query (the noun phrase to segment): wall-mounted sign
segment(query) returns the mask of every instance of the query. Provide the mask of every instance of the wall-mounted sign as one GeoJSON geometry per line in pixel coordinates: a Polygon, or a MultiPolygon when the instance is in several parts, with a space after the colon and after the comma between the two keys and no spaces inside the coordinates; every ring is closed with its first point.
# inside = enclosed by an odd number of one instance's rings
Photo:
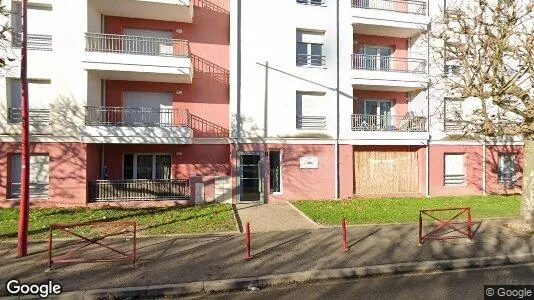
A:
{"type": "Polygon", "coordinates": [[[300,169],[318,169],[318,157],[300,157],[300,169]]]}

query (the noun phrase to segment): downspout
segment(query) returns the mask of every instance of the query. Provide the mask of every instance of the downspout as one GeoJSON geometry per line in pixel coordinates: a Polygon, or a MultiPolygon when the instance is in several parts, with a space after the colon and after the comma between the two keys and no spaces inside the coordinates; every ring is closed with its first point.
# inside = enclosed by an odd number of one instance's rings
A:
{"type": "Polygon", "coordinates": [[[337,0],[336,3],[336,132],[335,147],[334,151],[335,157],[334,159],[335,163],[335,199],[340,199],[340,188],[339,151],[339,147],[340,115],[339,111],[340,107],[340,40],[339,36],[340,32],[340,0],[337,0]]]}
{"type": "Polygon", "coordinates": [[[482,144],[483,149],[482,150],[483,154],[482,163],[482,192],[485,197],[486,195],[487,182],[486,173],[486,165],[487,161],[486,159],[487,147],[486,140],[484,137],[483,146],[482,144]]]}
{"type": "Polygon", "coordinates": [[[236,198],[238,204],[240,197],[240,193],[239,172],[238,168],[239,164],[239,159],[238,155],[239,147],[239,142],[241,135],[241,83],[241,0],[237,0],[237,52],[237,81],[236,85],[237,91],[236,98],[237,104],[235,120],[236,118],[236,130],[234,142],[235,159],[236,189],[237,187],[236,198]]]}
{"type": "MultiPolygon", "coordinates": [[[[431,123],[430,114],[430,53],[431,49],[430,44],[430,34],[431,26],[429,23],[427,26],[427,73],[429,74],[429,78],[427,84],[427,130],[429,134],[427,141],[427,145],[425,153],[426,159],[426,166],[425,171],[426,183],[425,196],[430,198],[430,150],[431,140],[430,127],[431,123]]],[[[427,14],[429,15],[430,8],[427,2],[427,14]]]]}

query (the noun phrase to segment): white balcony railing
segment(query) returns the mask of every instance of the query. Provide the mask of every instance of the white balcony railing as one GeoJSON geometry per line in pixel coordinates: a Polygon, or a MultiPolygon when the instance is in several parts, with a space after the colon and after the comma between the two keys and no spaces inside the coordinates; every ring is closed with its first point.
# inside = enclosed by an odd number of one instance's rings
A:
{"type": "Polygon", "coordinates": [[[404,72],[422,74],[427,74],[427,61],[424,59],[402,58],[398,58],[390,56],[384,56],[360,54],[352,54],[352,69],[356,69],[377,71],[400,72],[404,72]]]}
{"type": "Polygon", "coordinates": [[[178,57],[191,57],[189,42],[185,40],[170,39],[150,37],[111,34],[97,33],[86,33],[86,51],[93,52],[99,52],[144,55],[178,57]]]}
{"type": "Polygon", "coordinates": [[[183,109],[164,109],[146,108],[124,107],[102,107],[88,106],[86,109],[85,124],[88,126],[117,126],[140,127],[191,127],[191,116],[188,111],[183,109]]]}
{"type": "Polygon", "coordinates": [[[386,131],[409,132],[427,132],[427,118],[420,116],[389,116],[385,115],[381,116],[376,115],[356,114],[351,116],[351,123],[352,131],[386,131]]]}
{"type": "MultiPolygon", "coordinates": [[[[28,50],[51,51],[52,51],[52,35],[34,34],[28,34],[28,40],[27,44],[28,50]]],[[[12,46],[16,48],[20,48],[22,44],[22,33],[13,33],[12,46]]]]}
{"type": "Polygon", "coordinates": [[[426,15],[427,11],[427,6],[426,2],[421,1],[407,0],[352,0],[352,6],[356,8],[374,9],[381,10],[391,11],[403,13],[422,15],[426,15]]]}
{"type": "MultiPolygon", "coordinates": [[[[29,113],[28,118],[30,124],[50,124],[50,109],[40,109],[30,108],[28,112],[29,113]]],[[[9,122],[14,123],[22,123],[22,112],[21,108],[9,108],[8,112],[9,114],[9,122]]]]}

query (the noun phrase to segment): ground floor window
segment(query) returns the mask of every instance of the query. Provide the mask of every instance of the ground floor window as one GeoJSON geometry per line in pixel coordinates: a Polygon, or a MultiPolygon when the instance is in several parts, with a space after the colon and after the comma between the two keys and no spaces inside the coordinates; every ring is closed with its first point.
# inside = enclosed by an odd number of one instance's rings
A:
{"type": "Polygon", "coordinates": [[[444,161],[444,186],[465,186],[465,175],[464,154],[462,153],[460,154],[457,153],[453,154],[445,154],[444,161]]]}
{"type": "Polygon", "coordinates": [[[282,173],[281,166],[281,151],[279,150],[273,150],[269,152],[270,170],[270,190],[271,194],[276,193],[281,193],[281,171],[282,173]]]}
{"type": "Polygon", "coordinates": [[[124,154],[123,161],[123,179],[171,179],[171,154],[124,154]]]}
{"type": "MultiPolygon", "coordinates": [[[[30,185],[29,189],[30,191],[30,197],[35,198],[48,198],[49,182],[49,158],[48,154],[30,154],[30,180],[29,178],[30,185]]],[[[10,198],[20,198],[21,194],[21,175],[22,169],[21,154],[13,154],[11,157],[10,186],[9,190],[10,198]]]]}
{"type": "Polygon", "coordinates": [[[515,154],[499,154],[498,167],[498,179],[500,183],[511,183],[515,182],[516,178],[516,158],[515,154]]]}

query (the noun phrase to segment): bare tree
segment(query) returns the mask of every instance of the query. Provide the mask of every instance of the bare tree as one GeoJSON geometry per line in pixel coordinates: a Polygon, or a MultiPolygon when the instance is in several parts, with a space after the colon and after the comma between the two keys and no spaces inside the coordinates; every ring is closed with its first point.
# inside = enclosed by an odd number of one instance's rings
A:
{"type": "MultiPolygon", "coordinates": [[[[10,39],[8,37],[11,31],[11,27],[9,25],[8,21],[4,21],[4,22],[0,24],[0,43],[2,46],[0,57],[0,68],[6,68],[10,62],[14,61],[15,59],[12,54],[10,43],[10,39]]],[[[11,15],[11,12],[6,9],[5,2],[6,1],[0,0],[0,19],[5,20],[11,15]]]]}
{"type": "Polygon", "coordinates": [[[442,16],[436,21],[431,33],[433,40],[433,52],[441,62],[444,69],[440,78],[442,87],[470,104],[467,110],[464,106],[458,114],[457,120],[464,134],[477,137],[500,139],[512,136],[523,137],[525,152],[521,211],[524,230],[534,231],[534,79],[533,75],[534,65],[534,3],[530,0],[475,0],[460,2],[455,6],[445,8],[442,16]]]}

